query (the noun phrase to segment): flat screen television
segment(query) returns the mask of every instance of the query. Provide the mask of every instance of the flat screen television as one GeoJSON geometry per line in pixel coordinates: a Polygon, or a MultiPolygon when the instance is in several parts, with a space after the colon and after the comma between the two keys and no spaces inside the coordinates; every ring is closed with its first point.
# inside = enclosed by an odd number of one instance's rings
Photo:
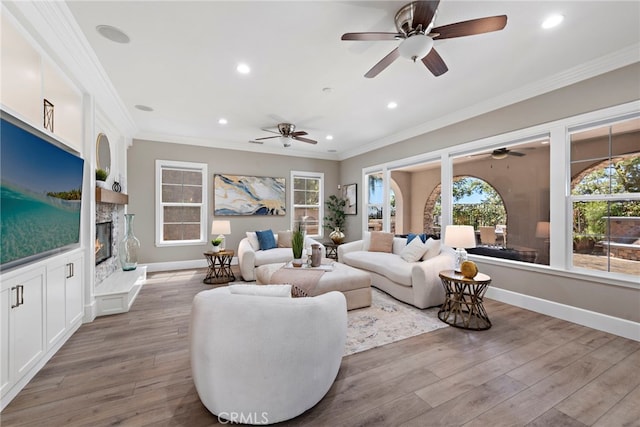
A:
{"type": "Polygon", "coordinates": [[[57,141],[4,111],[0,112],[0,270],[5,270],[80,246],[81,207],[84,160],[57,141]]]}

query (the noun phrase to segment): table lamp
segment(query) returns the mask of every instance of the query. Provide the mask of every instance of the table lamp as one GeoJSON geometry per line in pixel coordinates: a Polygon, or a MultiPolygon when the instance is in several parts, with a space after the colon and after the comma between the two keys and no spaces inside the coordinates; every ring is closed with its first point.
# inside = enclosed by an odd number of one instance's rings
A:
{"type": "Polygon", "coordinates": [[[226,220],[213,220],[212,225],[211,235],[218,235],[217,237],[223,241],[220,246],[223,251],[225,248],[225,235],[231,234],[230,221],[226,220]]]}
{"type": "Polygon", "coordinates": [[[550,235],[550,222],[544,221],[539,221],[536,226],[536,230],[535,234],[536,238],[547,239],[549,239],[550,235]]]}
{"type": "Polygon", "coordinates": [[[445,230],[444,241],[445,245],[455,248],[456,252],[455,272],[460,272],[461,263],[467,260],[467,253],[465,248],[476,248],[476,241],[475,232],[473,226],[467,225],[447,225],[445,230]]]}

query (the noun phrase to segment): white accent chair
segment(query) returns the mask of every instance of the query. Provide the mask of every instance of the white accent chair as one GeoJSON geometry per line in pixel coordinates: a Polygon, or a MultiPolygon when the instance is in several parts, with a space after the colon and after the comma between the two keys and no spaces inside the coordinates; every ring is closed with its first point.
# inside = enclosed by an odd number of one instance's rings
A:
{"type": "MultiPolygon", "coordinates": [[[[302,298],[232,294],[228,286],[199,292],[194,298],[189,332],[191,365],[194,383],[201,401],[210,412],[228,420],[234,417],[250,424],[270,424],[294,418],[317,404],[329,390],[339,370],[346,341],[347,321],[346,299],[342,293],[334,291],[314,297],[302,298]]],[[[259,285],[235,285],[246,287],[259,285]]]]}

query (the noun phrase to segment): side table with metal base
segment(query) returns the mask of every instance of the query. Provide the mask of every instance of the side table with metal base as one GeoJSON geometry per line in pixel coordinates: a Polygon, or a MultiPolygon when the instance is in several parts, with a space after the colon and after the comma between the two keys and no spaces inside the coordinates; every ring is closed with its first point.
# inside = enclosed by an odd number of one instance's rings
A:
{"type": "Polygon", "coordinates": [[[231,264],[234,254],[234,250],[224,250],[217,252],[212,252],[210,251],[203,253],[208,263],[208,269],[207,274],[203,281],[206,284],[224,284],[235,280],[235,277],[231,269],[231,264]]]}
{"type": "Polygon", "coordinates": [[[326,253],[326,258],[337,260],[338,258],[337,250],[338,248],[342,243],[335,243],[332,241],[326,241],[322,243],[325,247],[326,253]]]}
{"type": "Polygon", "coordinates": [[[478,330],[484,330],[489,329],[492,325],[490,320],[483,305],[483,297],[491,282],[491,278],[487,275],[479,272],[473,279],[465,278],[463,275],[452,270],[441,271],[439,275],[441,279],[446,294],[444,303],[438,313],[438,318],[444,322],[452,326],[465,329],[478,330]]]}

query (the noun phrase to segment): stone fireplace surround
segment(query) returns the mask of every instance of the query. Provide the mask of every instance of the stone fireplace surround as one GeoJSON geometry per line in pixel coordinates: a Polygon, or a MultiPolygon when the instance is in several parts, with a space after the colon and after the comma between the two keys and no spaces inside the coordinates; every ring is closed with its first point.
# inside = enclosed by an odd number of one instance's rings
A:
{"type": "Polygon", "coordinates": [[[95,223],[112,222],[112,245],[111,252],[112,256],[95,267],[95,285],[97,286],[109,276],[114,273],[119,269],[118,260],[118,243],[121,239],[121,232],[120,219],[123,218],[124,210],[124,205],[97,202],[96,207],[95,223]]]}
{"type": "Polygon", "coordinates": [[[139,266],[136,270],[124,272],[121,268],[119,262],[119,242],[124,238],[124,213],[125,205],[119,202],[109,203],[96,201],[96,208],[95,223],[112,221],[112,256],[95,267],[95,277],[94,294],[96,301],[96,315],[101,316],[127,312],[133,303],[146,279],[146,266],[139,266]]]}

